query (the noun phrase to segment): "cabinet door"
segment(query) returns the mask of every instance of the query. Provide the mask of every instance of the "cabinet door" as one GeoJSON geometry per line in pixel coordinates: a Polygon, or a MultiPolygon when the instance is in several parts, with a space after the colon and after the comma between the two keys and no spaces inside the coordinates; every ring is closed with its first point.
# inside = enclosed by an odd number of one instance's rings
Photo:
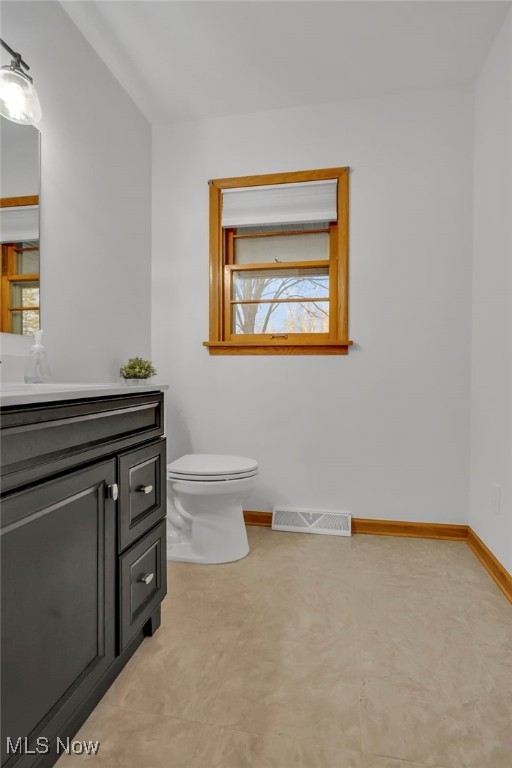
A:
{"type": "Polygon", "coordinates": [[[109,460],[5,497],[2,505],[1,532],[2,622],[2,765],[18,764],[18,758],[6,756],[6,740],[29,737],[30,743],[39,735],[51,738],[61,734],[64,720],[93,688],[113,660],[115,651],[115,503],[108,497],[107,487],[115,482],[115,461],[109,460]]]}

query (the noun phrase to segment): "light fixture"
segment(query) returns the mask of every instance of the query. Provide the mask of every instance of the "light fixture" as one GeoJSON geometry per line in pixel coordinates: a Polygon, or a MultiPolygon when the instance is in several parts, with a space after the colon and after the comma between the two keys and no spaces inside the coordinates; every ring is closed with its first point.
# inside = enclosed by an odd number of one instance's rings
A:
{"type": "Polygon", "coordinates": [[[26,73],[30,68],[23,60],[20,54],[16,52],[0,39],[1,46],[6,49],[12,57],[11,64],[0,68],[0,115],[16,123],[26,125],[34,125],[40,121],[42,114],[38,96],[31,77],[26,73]]]}

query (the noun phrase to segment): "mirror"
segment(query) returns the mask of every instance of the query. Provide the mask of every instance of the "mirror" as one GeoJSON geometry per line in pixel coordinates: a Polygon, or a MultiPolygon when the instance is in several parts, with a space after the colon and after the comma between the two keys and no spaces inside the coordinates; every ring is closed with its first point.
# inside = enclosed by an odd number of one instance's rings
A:
{"type": "Polygon", "coordinates": [[[0,331],[29,336],[40,328],[40,261],[39,240],[40,166],[40,132],[33,126],[20,125],[0,117],[0,238],[2,250],[1,266],[0,317],[0,331]]]}

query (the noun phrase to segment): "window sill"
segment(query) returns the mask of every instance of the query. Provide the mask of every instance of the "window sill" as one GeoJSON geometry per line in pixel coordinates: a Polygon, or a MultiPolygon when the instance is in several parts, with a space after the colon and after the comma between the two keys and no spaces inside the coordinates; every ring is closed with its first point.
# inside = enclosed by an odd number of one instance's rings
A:
{"type": "Polygon", "coordinates": [[[235,341],[227,341],[223,342],[215,341],[203,342],[203,346],[208,347],[210,355],[347,355],[349,348],[353,342],[349,340],[344,342],[337,341],[319,342],[315,343],[307,342],[296,342],[285,344],[276,344],[257,342],[235,341]]]}

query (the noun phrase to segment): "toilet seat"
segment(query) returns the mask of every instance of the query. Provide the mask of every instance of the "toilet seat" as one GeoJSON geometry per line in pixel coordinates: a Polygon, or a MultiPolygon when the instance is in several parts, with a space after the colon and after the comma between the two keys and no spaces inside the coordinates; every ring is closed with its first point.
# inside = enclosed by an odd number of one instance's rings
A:
{"type": "Polygon", "coordinates": [[[258,475],[258,463],[252,459],[241,457],[213,454],[192,454],[181,457],[167,466],[167,475],[169,479],[174,480],[201,482],[210,482],[238,480],[258,475]]]}
{"type": "Polygon", "coordinates": [[[242,479],[255,476],[259,473],[256,470],[248,473],[238,473],[230,475],[190,475],[168,472],[167,476],[169,480],[190,482],[190,481],[197,482],[208,482],[231,481],[242,479]]]}

